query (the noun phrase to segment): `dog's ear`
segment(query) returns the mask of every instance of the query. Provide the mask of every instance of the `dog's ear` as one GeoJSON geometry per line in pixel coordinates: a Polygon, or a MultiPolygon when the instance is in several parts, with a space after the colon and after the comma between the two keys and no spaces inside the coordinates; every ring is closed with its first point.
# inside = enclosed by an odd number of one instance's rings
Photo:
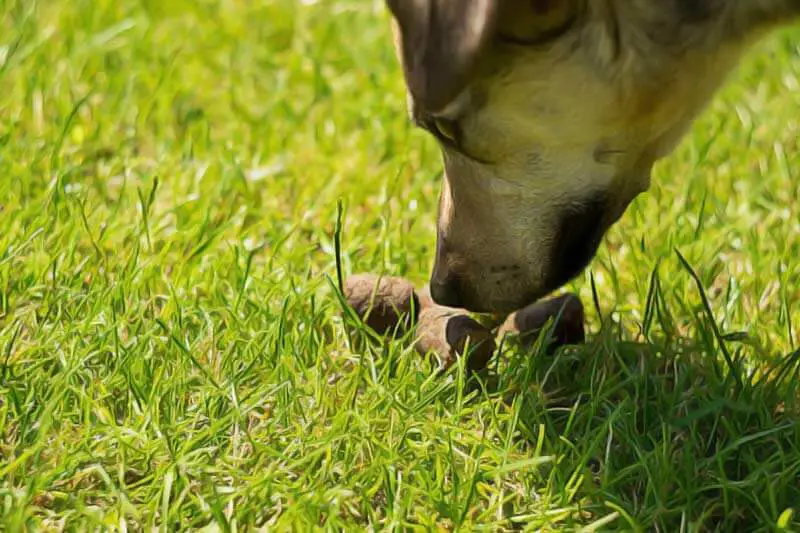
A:
{"type": "Polygon", "coordinates": [[[471,70],[494,28],[497,11],[497,0],[385,0],[395,20],[399,39],[401,59],[408,88],[416,103],[432,113],[440,111],[455,99],[467,84],[471,70]]]}

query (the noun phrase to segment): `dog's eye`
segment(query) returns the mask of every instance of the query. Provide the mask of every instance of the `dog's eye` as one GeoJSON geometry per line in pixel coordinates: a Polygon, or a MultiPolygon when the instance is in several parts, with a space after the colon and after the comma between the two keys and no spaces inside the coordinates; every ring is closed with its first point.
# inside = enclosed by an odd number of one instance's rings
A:
{"type": "Polygon", "coordinates": [[[458,132],[456,123],[450,120],[439,118],[434,118],[433,124],[439,134],[446,139],[455,144],[458,144],[458,132]]]}
{"type": "Polygon", "coordinates": [[[500,42],[525,46],[530,46],[548,42],[559,37],[572,27],[579,15],[578,1],[574,0],[529,0],[529,2],[508,2],[502,3],[498,17],[496,37],[500,42]]]}
{"type": "Polygon", "coordinates": [[[416,119],[415,122],[418,126],[429,132],[451,151],[457,152],[471,160],[485,164],[493,164],[488,160],[477,156],[465,150],[464,144],[465,140],[459,121],[438,117],[432,117],[428,116],[423,119],[416,119]]]}

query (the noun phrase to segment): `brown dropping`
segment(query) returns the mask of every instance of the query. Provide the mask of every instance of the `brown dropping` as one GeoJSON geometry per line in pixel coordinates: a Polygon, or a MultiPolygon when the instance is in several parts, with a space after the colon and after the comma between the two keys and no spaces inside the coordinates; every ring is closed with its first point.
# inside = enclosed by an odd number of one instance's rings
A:
{"type": "Polygon", "coordinates": [[[369,273],[362,273],[348,277],[344,283],[344,295],[347,301],[362,321],[380,335],[394,335],[401,336],[413,326],[413,317],[417,317],[420,311],[419,300],[415,292],[413,284],[404,278],[392,276],[380,276],[369,273]]]}
{"type": "Polygon", "coordinates": [[[519,341],[523,346],[528,347],[534,343],[547,323],[551,318],[556,320],[551,333],[551,341],[545,350],[550,355],[560,346],[583,343],[585,339],[584,323],[585,319],[583,304],[578,296],[572,293],[567,293],[556,297],[536,302],[521,309],[510,315],[499,329],[498,334],[503,335],[507,333],[518,335],[519,341]]]}
{"type": "Polygon", "coordinates": [[[434,353],[441,367],[446,370],[467,352],[466,368],[472,372],[484,369],[496,348],[493,332],[470,317],[466,310],[441,306],[432,301],[427,286],[418,292],[418,297],[422,307],[417,325],[415,348],[421,354],[434,353]]]}

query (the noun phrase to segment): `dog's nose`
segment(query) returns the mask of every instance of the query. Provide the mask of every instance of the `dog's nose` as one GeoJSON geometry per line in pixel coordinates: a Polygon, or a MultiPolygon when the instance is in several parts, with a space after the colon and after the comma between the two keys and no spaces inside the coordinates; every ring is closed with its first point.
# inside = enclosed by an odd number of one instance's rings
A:
{"type": "Polygon", "coordinates": [[[452,268],[452,251],[448,245],[447,241],[440,228],[437,233],[436,250],[436,254],[429,284],[430,295],[434,302],[441,306],[457,308],[462,307],[461,281],[452,268]]]}
{"type": "Polygon", "coordinates": [[[438,279],[435,275],[431,280],[429,285],[431,297],[438,304],[444,306],[457,308],[462,306],[462,302],[459,287],[459,282],[457,278],[453,276],[447,276],[438,279]]]}

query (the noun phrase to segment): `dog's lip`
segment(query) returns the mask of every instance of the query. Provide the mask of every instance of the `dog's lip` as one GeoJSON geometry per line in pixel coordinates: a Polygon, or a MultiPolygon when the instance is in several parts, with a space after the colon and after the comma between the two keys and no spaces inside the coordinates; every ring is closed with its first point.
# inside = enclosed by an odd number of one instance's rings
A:
{"type": "Polygon", "coordinates": [[[552,291],[528,291],[518,300],[514,301],[510,300],[472,299],[464,303],[464,309],[469,312],[484,315],[490,318],[497,315],[507,314],[516,311],[541,299],[552,291]]]}

